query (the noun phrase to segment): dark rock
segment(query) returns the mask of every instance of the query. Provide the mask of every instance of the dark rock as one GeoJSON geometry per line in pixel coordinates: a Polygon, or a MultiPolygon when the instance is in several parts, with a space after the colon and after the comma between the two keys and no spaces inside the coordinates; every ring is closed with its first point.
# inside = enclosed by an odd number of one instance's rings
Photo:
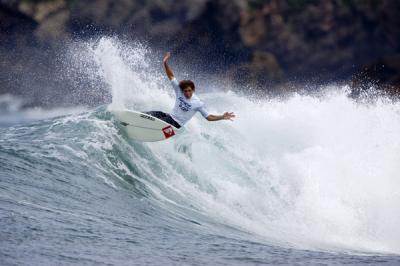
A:
{"type": "Polygon", "coordinates": [[[0,3],[0,34],[1,44],[0,49],[5,48],[10,49],[19,46],[27,46],[31,45],[30,41],[32,37],[32,34],[38,25],[36,21],[30,17],[18,11],[15,7],[15,3],[13,2],[7,5],[0,3]]]}
{"type": "MultiPolygon", "coordinates": [[[[99,35],[115,35],[127,40],[143,40],[157,51],[173,50],[176,65],[187,66],[194,72],[211,73],[229,77],[238,82],[243,81],[250,85],[275,92],[282,93],[278,88],[289,81],[322,83],[350,79],[354,73],[367,76],[383,86],[396,87],[398,68],[393,66],[395,60],[391,55],[400,53],[400,1],[384,0],[328,0],[324,1],[306,0],[296,1],[264,0],[157,0],[153,1],[139,0],[91,0],[83,1],[61,0],[34,1],[22,0],[0,0],[0,38],[1,68],[7,67],[9,74],[0,74],[1,81],[5,81],[2,91],[12,90],[8,86],[24,86],[11,80],[21,80],[21,73],[29,73],[34,62],[33,58],[50,58],[61,49],[65,42],[73,38],[89,38],[99,35]],[[371,71],[383,63],[385,70],[371,71]],[[368,70],[358,71],[364,65],[368,70]],[[20,52],[10,54],[9,49],[20,52]]],[[[51,62],[42,61],[43,65],[51,65],[51,62]]],[[[35,76],[40,76],[48,70],[43,69],[43,73],[35,76]]]]}
{"type": "Polygon", "coordinates": [[[395,55],[386,56],[370,64],[366,65],[355,74],[352,80],[351,86],[352,90],[351,95],[354,97],[359,97],[364,93],[368,93],[371,88],[380,91],[385,95],[392,97],[396,97],[400,96],[400,54],[393,54],[395,55]]]}
{"type": "Polygon", "coordinates": [[[38,40],[44,43],[54,43],[59,42],[68,37],[69,33],[68,24],[70,17],[70,12],[68,8],[66,0],[55,0],[53,1],[46,1],[37,3],[35,2],[24,2],[24,1],[19,4],[19,10],[29,16],[33,18],[40,25],[35,29],[34,33],[38,40]]]}
{"type": "Polygon", "coordinates": [[[251,84],[256,87],[260,87],[265,84],[274,85],[283,81],[283,77],[284,73],[276,57],[271,53],[266,52],[262,51],[255,51],[250,62],[241,64],[237,67],[232,68],[230,71],[230,77],[238,83],[242,85],[251,84]]]}

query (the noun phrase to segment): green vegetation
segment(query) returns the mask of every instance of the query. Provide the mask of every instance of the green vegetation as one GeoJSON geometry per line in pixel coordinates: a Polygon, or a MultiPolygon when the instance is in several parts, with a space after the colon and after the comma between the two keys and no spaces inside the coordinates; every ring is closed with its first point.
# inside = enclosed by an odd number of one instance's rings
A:
{"type": "Polygon", "coordinates": [[[252,11],[260,9],[267,1],[265,0],[249,0],[247,4],[249,10],[252,11]]]}
{"type": "Polygon", "coordinates": [[[306,7],[307,6],[312,4],[316,4],[320,1],[316,0],[287,0],[288,8],[289,13],[295,13],[302,12],[306,7]]]}
{"type": "MultiPolygon", "coordinates": [[[[319,2],[319,0],[287,0],[288,11],[291,13],[300,12],[305,9],[306,6],[310,4],[315,4],[319,2]]],[[[266,3],[271,2],[267,0],[248,0],[247,5],[249,10],[252,11],[257,10],[263,7],[266,3]]]]}
{"type": "Polygon", "coordinates": [[[33,3],[50,2],[54,1],[56,0],[22,0],[22,2],[33,3]]]}

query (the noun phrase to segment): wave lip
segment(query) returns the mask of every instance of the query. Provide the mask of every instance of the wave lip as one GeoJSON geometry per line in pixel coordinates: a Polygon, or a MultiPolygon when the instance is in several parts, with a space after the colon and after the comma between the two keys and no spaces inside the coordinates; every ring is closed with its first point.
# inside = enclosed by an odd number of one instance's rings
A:
{"type": "MultiPolygon", "coordinates": [[[[394,253],[400,254],[400,231],[397,226],[400,222],[397,206],[400,202],[400,195],[395,188],[399,186],[399,160],[400,104],[379,100],[372,104],[358,104],[348,97],[348,87],[329,86],[325,94],[317,96],[295,95],[285,100],[275,99],[266,99],[255,102],[229,91],[198,92],[208,105],[211,112],[220,113],[227,110],[234,110],[238,115],[236,122],[207,123],[197,116],[187,125],[187,133],[172,141],[148,146],[151,153],[149,159],[163,166],[163,175],[150,168],[145,170],[166,180],[160,191],[169,191],[178,198],[167,197],[168,201],[192,208],[214,220],[274,243],[284,243],[302,248],[329,250],[394,253]]],[[[114,39],[103,38],[93,46],[92,54],[106,83],[111,87],[113,99],[110,108],[130,108],[138,110],[169,110],[173,103],[173,94],[166,80],[153,78],[164,76],[151,60],[152,51],[137,45],[127,46],[114,39]]]]}

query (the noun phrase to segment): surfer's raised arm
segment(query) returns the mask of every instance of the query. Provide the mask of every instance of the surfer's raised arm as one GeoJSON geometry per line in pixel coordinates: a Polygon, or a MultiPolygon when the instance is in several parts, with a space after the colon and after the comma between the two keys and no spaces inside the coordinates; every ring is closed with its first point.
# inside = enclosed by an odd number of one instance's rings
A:
{"type": "Polygon", "coordinates": [[[171,53],[169,52],[167,52],[164,57],[163,62],[165,70],[166,73],[170,81],[171,80],[174,78],[174,74],[173,74],[172,70],[168,64],[168,61],[171,55],[171,53]]]}

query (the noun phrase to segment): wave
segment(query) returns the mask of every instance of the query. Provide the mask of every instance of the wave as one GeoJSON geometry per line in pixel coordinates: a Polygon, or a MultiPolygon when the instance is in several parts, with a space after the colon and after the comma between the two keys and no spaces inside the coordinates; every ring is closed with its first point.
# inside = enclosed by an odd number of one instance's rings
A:
{"type": "MultiPolygon", "coordinates": [[[[237,118],[234,122],[209,123],[197,115],[188,125],[184,133],[168,141],[153,143],[141,143],[128,140],[110,113],[112,109],[131,108],[137,110],[158,110],[169,111],[174,102],[173,93],[150,49],[139,44],[125,45],[114,39],[104,38],[88,44],[82,60],[92,60],[98,65],[97,73],[112,90],[112,104],[92,111],[34,123],[29,126],[4,129],[0,132],[7,141],[0,143],[2,149],[18,149],[19,145],[27,145],[35,150],[36,160],[58,166],[60,173],[84,176],[92,174],[102,179],[113,189],[129,189],[138,198],[145,197],[161,208],[194,222],[208,226],[209,230],[251,238],[263,242],[306,249],[388,253],[400,254],[400,215],[398,211],[400,196],[397,188],[400,184],[399,176],[400,146],[400,104],[379,100],[372,104],[359,104],[347,97],[347,87],[326,87],[327,94],[317,96],[295,95],[286,99],[262,99],[255,101],[228,90],[223,92],[206,80],[199,80],[198,93],[213,114],[229,110],[235,111],[237,118]],[[35,137],[40,143],[37,147],[31,142],[35,137]],[[16,146],[15,140],[25,139],[16,146]]],[[[179,78],[185,78],[187,71],[181,68],[179,78]]]]}
{"type": "Polygon", "coordinates": [[[4,127],[14,125],[29,123],[35,121],[71,114],[77,114],[82,112],[88,109],[82,106],[72,107],[47,108],[38,107],[34,107],[24,108],[24,99],[10,94],[2,94],[0,97],[0,127],[4,127]]]}

